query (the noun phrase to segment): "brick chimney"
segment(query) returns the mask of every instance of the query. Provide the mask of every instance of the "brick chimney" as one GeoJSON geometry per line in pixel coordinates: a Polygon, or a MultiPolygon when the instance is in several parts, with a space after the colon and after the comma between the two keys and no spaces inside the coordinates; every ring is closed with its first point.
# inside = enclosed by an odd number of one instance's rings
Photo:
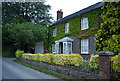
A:
{"type": "Polygon", "coordinates": [[[57,11],[57,20],[61,19],[62,17],[63,19],[63,14],[62,9],[61,9],[57,11]]]}

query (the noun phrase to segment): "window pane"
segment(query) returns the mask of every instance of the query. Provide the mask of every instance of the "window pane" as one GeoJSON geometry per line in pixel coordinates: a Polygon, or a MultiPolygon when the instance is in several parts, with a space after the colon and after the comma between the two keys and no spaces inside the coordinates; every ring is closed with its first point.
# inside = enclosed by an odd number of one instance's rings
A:
{"type": "Polygon", "coordinates": [[[81,19],[81,30],[87,29],[88,27],[88,18],[84,18],[86,17],[82,18],[81,19]]]}
{"type": "Polygon", "coordinates": [[[68,48],[67,46],[68,50],[68,53],[71,54],[72,53],[71,49],[72,51],[72,47],[71,43],[68,43],[68,48]]]}
{"type": "Polygon", "coordinates": [[[53,36],[56,36],[57,30],[57,29],[56,27],[53,31],[53,36]]]}
{"type": "Polygon", "coordinates": [[[88,53],[88,39],[84,39],[82,40],[81,41],[81,53],[88,53]]]}
{"type": "Polygon", "coordinates": [[[69,31],[69,23],[65,23],[65,33],[68,33],[69,31]]]}
{"type": "Polygon", "coordinates": [[[63,49],[64,47],[63,51],[64,49],[63,53],[66,53],[66,44],[65,42],[63,46],[64,46],[63,49]]]}

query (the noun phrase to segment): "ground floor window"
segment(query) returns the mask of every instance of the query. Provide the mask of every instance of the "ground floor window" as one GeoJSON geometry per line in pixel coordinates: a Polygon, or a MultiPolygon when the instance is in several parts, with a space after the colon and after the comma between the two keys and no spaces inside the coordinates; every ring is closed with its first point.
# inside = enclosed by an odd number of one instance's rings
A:
{"type": "Polygon", "coordinates": [[[63,53],[66,54],[71,54],[72,52],[72,42],[63,42],[63,53]]]}
{"type": "Polygon", "coordinates": [[[55,44],[52,44],[52,53],[55,53],[55,44]]]}
{"type": "Polygon", "coordinates": [[[55,46],[55,53],[58,54],[59,54],[59,43],[56,43],[55,46]]]}
{"type": "Polygon", "coordinates": [[[82,39],[81,42],[81,53],[88,54],[88,44],[89,46],[88,41],[90,40],[86,39],[82,39]]]}

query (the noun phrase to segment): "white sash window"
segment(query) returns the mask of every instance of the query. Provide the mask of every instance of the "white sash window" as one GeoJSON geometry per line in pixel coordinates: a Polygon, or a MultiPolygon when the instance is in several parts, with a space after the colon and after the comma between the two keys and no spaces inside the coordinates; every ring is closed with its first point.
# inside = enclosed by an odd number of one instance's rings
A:
{"type": "Polygon", "coordinates": [[[88,39],[84,39],[82,40],[81,41],[81,53],[88,54],[88,39]]]}
{"type": "Polygon", "coordinates": [[[65,33],[68,33],[69,31],[69,23],[65,23],[65,33]]]}
{"type": "Polygon", "coordinates": [[[52,53],[55,53],[55,44],[52,44],[52,53]]]}
{"type": "Polygon", "coordinates": [[[88,18],[87,17],[83,17],[82,19],[81,17],[81,30],[85,30],[85,29],[89,28],[88,23],[88,18]]]}
{"type": "Polygon", "coordinates": [[[59,43],[56,43],[55,46],[55,53],[58,54],[59,54],[59,43]]]}
{"type": "Polygon", "coordinates": [[[56,27],[53,31],[53,36],[55,37],[57,33],[57,29],[56,27]]]}

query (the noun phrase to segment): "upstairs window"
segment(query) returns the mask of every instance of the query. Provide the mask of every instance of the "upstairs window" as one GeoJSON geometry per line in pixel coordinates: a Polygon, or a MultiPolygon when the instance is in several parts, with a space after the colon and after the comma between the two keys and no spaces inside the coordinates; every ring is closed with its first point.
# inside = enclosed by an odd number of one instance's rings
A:
{"type": "Polygon", "coordinates": [[[85,30],[85,29],[89,28],[88,25],[88,18],[87,17],[83,17],[82,19],[81,17],[81,30],[85,30]]]}
{"type": "Polygon", "coordinates": [[[68,33],[69,31],[69,23],[65,23],[65,33],[68,33]]]}
{"type": "Polygon", "coordinates": [[[89,43],[88,45],[88,39],[82,39],[81,42],[81,53],[88,54],[88,47],[89,43]]]}
{"type": "Polygon", "coordinates": [[[57,29],[56,27],[53,31],[53,36],[55,37],[57,33],[57,29]]]}

